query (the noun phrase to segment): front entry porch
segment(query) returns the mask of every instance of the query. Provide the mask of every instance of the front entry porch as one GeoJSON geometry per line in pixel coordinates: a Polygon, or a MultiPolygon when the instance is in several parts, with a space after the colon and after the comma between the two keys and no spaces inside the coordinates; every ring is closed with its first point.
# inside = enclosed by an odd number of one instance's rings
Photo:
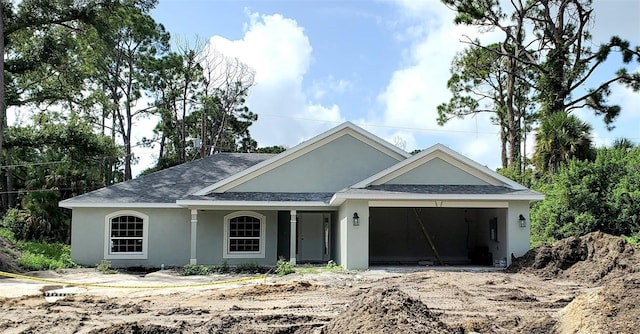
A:
{"type": "Polygon", "coordinates": [[[310,264],[325,263],[333,259],[332,243],[334,230],[333,221],[333,212],[300,211],[292,210],[291,211],[278,211],[278,245],[277,249],[278,259],[283,258],[294,264],[310,264]]]}

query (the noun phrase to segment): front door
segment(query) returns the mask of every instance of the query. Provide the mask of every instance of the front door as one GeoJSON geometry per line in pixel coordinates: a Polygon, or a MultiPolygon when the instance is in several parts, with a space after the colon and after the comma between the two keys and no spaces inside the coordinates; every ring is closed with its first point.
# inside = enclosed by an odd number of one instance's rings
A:
{"type": "Polygon", "coordinates": [[[330,214],[326,213],[318,213],[311,212],[307,213],[298,213],[297,220],[297,240],[298,250],[296,258],[298,263],[311,262],[323,262],[329,260],[329,240],[330,214]]]}

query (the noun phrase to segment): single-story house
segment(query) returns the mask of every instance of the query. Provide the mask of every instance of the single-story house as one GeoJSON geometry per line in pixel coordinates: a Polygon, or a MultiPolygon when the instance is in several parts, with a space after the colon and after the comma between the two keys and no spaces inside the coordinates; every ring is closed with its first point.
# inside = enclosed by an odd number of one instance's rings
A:
{"type": "Polygon", "coordinates": [[[519,257],[528,250],[530,241],[529,206],[532,201],[543,200],[543,196],[479,164],[441,144],[437,144],[415,155],[406,152],[350,122],[346,122],[279,154],[220,153],[61,201],[59,206],[72,209],[72,259],[81,264],[96,264],[105,258],[115,267],[136,266],[155,267],[191,264],[252,263],[272,266],[282,257],[294,263],[320,263],[332,260],[348,269],[363,269],[375,264],[397,264],[438,263],[451,264],[509,262],[512,254],[519,257]]]}

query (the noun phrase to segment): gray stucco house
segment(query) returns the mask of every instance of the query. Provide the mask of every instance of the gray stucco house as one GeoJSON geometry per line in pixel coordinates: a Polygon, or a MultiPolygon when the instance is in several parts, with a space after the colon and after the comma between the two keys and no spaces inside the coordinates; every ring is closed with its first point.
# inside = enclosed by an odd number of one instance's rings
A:
{"type": "Polygon", "coordinates": [[[529,204],[544,197],[440,144],[435,145],[413,156],[348,121],[277,155],[260,154],[221,153],[62,201],[59,205],[72,210],[72,258],[79,263],[90,265],[107,258],[115,266],[180,266],[187,264],[253,263],[271,265],[281,256],[295,263],[318,263],[333,260],[347,269],[364,269],[374,264],[440,262],[452,264],[478,262],[490,264],[497,260],[523,255],[529,248],[529,204]]]}

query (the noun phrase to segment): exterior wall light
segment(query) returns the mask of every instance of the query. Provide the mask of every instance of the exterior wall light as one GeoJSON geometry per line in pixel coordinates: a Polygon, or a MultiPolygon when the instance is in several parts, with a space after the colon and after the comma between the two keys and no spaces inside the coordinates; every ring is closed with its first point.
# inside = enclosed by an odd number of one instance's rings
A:
{"type": "Polygon", "coordinates": [[[353,225],[354,226],[359,226],[359,217],[357,212],[354,212],[352,219],[353,225]]]}
{"type": "Polygon", "coordinates": [[[519,216],[519,226],[522,228],[526,227],[526,219],[521,213],[519,216]]]}

